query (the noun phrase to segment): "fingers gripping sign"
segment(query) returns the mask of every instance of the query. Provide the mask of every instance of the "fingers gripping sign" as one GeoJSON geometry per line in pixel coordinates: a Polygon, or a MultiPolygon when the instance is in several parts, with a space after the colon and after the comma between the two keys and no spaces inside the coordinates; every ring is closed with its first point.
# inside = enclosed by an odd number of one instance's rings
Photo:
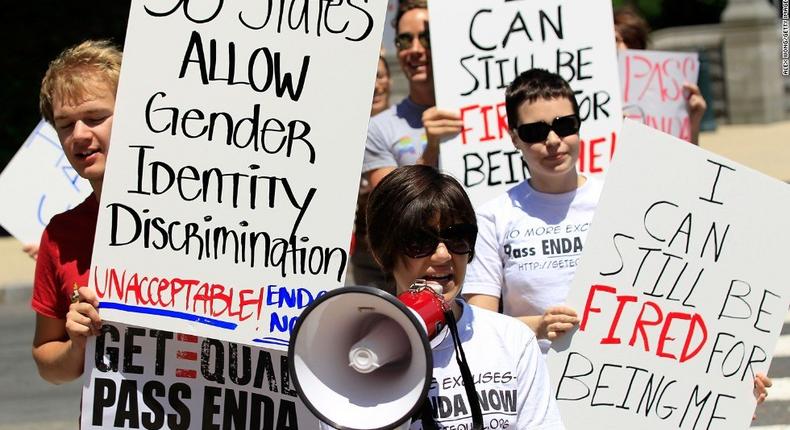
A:
{"type": "Polygon", "coordinates": [[[102,322],[97,309],[99,305],[95,292],[87,287],[79,287],[75,284],[75,288],[72,295],[69,310],[66,316],[66,331],[72,342],[80,346],[84,347],[88,337],[97,335],[100,333],[102,322]]]}
{"type": "Polygon", "coordinates": [[[548,308],[541,317],[540,323],[537,334],[538,338],[542,338],[554,340],[566,333],[579,323],[579,319],[575,310],[566,306],[554,306],[548,308]]]}
{"type": "Polygon", "coordinates": [[[422,118],[426,133],[427,141],[427,146],[422,155],[420,164],[437,165],[439,154],[439,146],[440,142],[450,139],[460,133],[462,129],[463,123],[459,114],[455,112],[447,111],[438,109],[434,106],[426,110],[423,114],[422,118]]]}
{"type": "Polygon", "coordinates": [[[433,141],[437,143],[441,140],[452,137],[460,133],[463,125],[460,115],[455,112],[438,109],[432,106],[423,113],[423,123],[425,127],[429,142],[433,141]]]}

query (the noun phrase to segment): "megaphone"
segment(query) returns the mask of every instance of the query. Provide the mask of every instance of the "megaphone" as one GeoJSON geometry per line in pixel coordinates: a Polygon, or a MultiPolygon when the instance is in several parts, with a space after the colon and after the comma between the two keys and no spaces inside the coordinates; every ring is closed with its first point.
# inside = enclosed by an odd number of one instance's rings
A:
{"type": "Polygon", "coordinates": [[[317,418],[335,428],[357,430],[392,429],[406,423],[420,408],[430,388],[433,366],[432,353],[429,340],[443,329],[446,323],[444,314],[449,308],[441,295],[424,285],[415,284],[411,289],[396,297],[377,288],[357,286],[336,289],[319,298],[303,311],[292,333],[288,353],[289,366],[295,388],[302,401],[317,418]]]}

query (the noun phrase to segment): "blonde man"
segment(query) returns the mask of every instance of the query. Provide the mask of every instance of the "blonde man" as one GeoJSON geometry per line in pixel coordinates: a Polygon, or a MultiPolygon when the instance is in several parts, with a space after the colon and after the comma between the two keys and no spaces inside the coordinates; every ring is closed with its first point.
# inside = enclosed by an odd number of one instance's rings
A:
{"type": "Polygon", "coordinates": [[[121,51],[109,41],[85,41],[67,49],[51,62],[42,82],[40,96],[40,110],[45,119],[55,127],[64,152],[70,164],[80,176],[88,180],[94,193],[75,208],[53,217],[42,236],[37,260],[32,302],[32,307],[36,313],[36,325],[32,352],[42,378],[56,384],[70,381],[82,375],[87,336],[98,334],[101,325],[95,296],[87,287],[98,208],[110,139],[116,94],[121,64],[121,51]]]}

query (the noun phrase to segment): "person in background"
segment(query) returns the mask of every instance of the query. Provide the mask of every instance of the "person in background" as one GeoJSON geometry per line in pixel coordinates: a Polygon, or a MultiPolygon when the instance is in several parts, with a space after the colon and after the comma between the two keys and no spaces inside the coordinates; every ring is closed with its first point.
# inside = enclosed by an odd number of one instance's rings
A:
{"type": "MultiPolygon", "coordinates": [[[[548,258],[541,253],[541,242],[546,236],[537,235],[509,234],[514,231],[559,231],[551,237],[563,237],[583,245],[589,228],[575,229],[579,226],[589,227],[599,200],[603,184],[599,179],[579,174],[576,169],[580,143],[579,132],[581,124],[578,107],[573,90],[561,76],[541,69],[532,69],[519,75],[507,88],[505,98],[510,137],[528,166],[531,177],[477,209],[478,235],[475,250],[475,260],[470,264],[464,294],[469,304],[494,311],[501,309],[530,327],[540,341],[541,350],[545,354],[553,340],[564,334],[580,322],[576,310],[564,305],[576,270],[575,264],[559,268],[540,264],[548,258]]],[[[755,396],[760,403],[764,400],[772,380],[759,373],[754,380],[755,396]]],[[[566,261],[578,258],[578,251],[570,250],[563,256],[566,261]]],[[[551,254],[554,260],[564,254],[551,254]]]]}
{"type": "MultiPolygon", "coordinates": [[[[363,164],[362,175],[368,190],[373,190],[385,176],[399,166],[422,164],[436,167],[438,163],[439,140],[447,130],[436,127],[450,121],[460,128],[460,119],[438,117],[434,104],[435,103],[428,22],[427,0],[402,0],[393,23],[396,30],[395,43],[399,65],[408,82],[409,91],[407,97],[372,118],[369,124],[363,164]],[[427,138],[426,129],[430,127],[432,138],[427,138]]],[[[372,263],[361,233],[356,236],[354,254],[361,252],[357,257],[352,256],[352,264],[355,283],[382,287],[390,293],[394,293],[394,285],[391,278],[386,278],[372,263]]],[[[357,230],[364,234],[364,228],[357,224],[357,230]]],[[[358,215],[357,221],[363,218],[358,215]]]]}
{"type": "Polygon", "coordinates": [[[437,126],[450,122],[460,127],[460,119],[435,118],[436,109],[428,109],[435,105],[428,20],[427,0],[401,0],[394,23],[396,31],[395,43],[399,64],[408,82],[409,92],[406,98],[373,118],[369,125],[363,167],[363,172],[373,189],[390,172],[397,167],[416,164],[438,166],[439,140],[447,130],[437,126]],[[436,138],[429,141],[426,134],[426,127],[434,125],[436,138]]]}
{"type": "MultiPolygon", "coordinates": [[[[366,175],[361,175],[355,218],[351,257],[351,271],[354,285],[365,285],[383,289],[394,294],[394,289],[391,279],[381,271],[370,253],[366,237],[367,228],[365,211],[371,187],[366,175]]],[[[391,86],[389,66],[384,56],[380,55],[378,63],[374,92],[371,108],[371,118],[388,108],[391,86]]]]}
{"type": "Polygon", "coordinates": [[[94,192],[83,202],[74,208],[53,217],[42,235],[36,266],[31,308],[37,313],[32,353],[42,379],[57,384],[74,380],[82,374],[86,344],[89,336],[98,334],[101,327],[101,320],[97,311],[98,303],[94,292],[87,287],[96,223],[109,144],[122,56],[120,50],[107,41],[90,40],[67,49],[51,62],[42,81],[40,96],[40,109],[44,117],[56,130],[66,158],[78,174],[89,181],[94,192]]]}
{"type": "MultiPolygon", "coordinates": [[[[567,226],[590,224],[602,190],[601,180],[584,176],[577,172],[580,121],[578,106],[572,89],[561,76],[541,69],[532,69],[521,74],[510,84],[505,93],[506,109],[511,139],[529,168],[530,178],[477,209],[479,235],[476,250],[478,257],[471,265],[464,294],[470,304],[497,311],[502,303],[504,313],[515,317],[530,327],[540,340],[541,351],[545,354],[550,346],[550,341],[573,327],[579,320],[574,310],[560,305],[565,302],[576,267],[523,269],[525,263],[543,260],[540,248],[541,236],[509,235],[510,230],[524,231],[555,225],[564,233],[567,226]]],[[[587,229],[568,239],[584,242],[587,229]]],[[[574,251],[569,250],[567,259],[574,257],[574,251]]]]}
{"type": "Polygon", "coordinates": [[[371,117],[375,116],[386,109],[390,106],[390,96],[391,86],[389,65],[388,64],[382,53],[379,57],[373,96],[371,107],[371,117]]]}
{"type": "MultiPolygon", "coordinates": [[[[616,44],[618,50],[631,49],[642,50],[647,49],[648,36],[650,29],[645,19],[641,17],[633,7],[623,6],[614,10],[614,23],[616,44]]],[[[707,108],[707,104],[698,87],[695,83],[685,82],[683,88],[686,95],[686,104],[689,116],[690,136],[690,142],[699,145],[699,136],[702,119],[707,108]]]]}

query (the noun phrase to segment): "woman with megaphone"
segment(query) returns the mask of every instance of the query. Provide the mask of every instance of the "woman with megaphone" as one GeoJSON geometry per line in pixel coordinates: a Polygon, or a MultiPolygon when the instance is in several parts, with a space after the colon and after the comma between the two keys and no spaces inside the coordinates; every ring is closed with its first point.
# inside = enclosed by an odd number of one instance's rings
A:
{"type": "Polygon", "coordinates": [[[315,302],[302,315],[291,340],[291,369],[301,398],[321,420],[335,427],[357,429],[390,428],[432,429],[441,428],[469,429],[496,428],[529,429],[564,429],[550,389],[548,372],[533,332],[520,321],[498,313],[469,306],[460,296],[468,262],[472,260],[477,231],[475,214],[469,198],[456,180],[428,166],[414,165],[397,168],[384,178],[370,195],[367,211],[370,250],[384,271],[394,276],[399,300],[386,293],[363,287],[351,287],[335,290],[315,302]],[[433,333],[429,345],[422,349],[419,340],[409,340],[410,320],[420,320],[421,333],[433,333]],[[445,314],[437,322],[415,302],[432,302],[445,314]],[[362,370],[378,354],[384,362],[362,370]],[[360,317],[366,313],[381,314],[375,319],[360,317]],[[411,389],[411,378],[418,381],[416,390],[411,389]],[[360,328],[376,324],[374,329],[360,328]]]}

